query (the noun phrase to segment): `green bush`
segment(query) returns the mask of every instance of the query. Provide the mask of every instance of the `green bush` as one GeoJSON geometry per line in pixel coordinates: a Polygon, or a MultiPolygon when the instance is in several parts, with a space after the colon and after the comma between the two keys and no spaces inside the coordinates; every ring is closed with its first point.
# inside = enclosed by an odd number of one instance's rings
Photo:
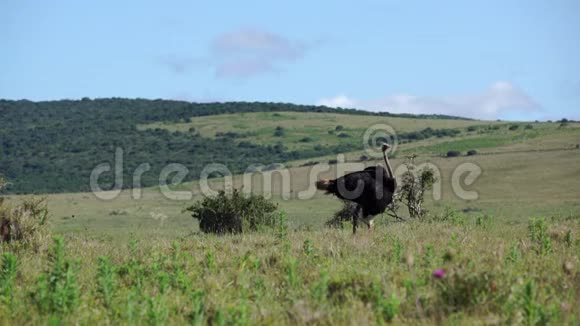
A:
{"type": "Polygon", "coordinates": [[[275,131],[274,134],[275,137],[283,137],[285,134],[285,129],[283,127],[279,126],[277,126],[275,131]]]}
{"type": "Polygon", "coordinates": [[[477,154],[478,153],[477,150],[470,150],[467,152],[467,156],[472,156],[477,154]]]}
{"type": "Polygon", "coordinates": [[[515,124],[511,125],[510,124],[509,130],[513,131],[519,129],[519,125],[515,124]]]}
{"type": "Polygon", "coordinates": [[[245,197],[239,190],[234,190],[232,194],[227,194],[223,191],[212,197],[206,197],[202,200],[187,208],[186,210],[192,212],[192,217],[199,220],[200,229],[206,233],[241,233],[259,230],[265,227],[273,228],[280,224],[276,214],[274,214],[277,209],[277,205],[261,196],[251,194],[245,197]]]}

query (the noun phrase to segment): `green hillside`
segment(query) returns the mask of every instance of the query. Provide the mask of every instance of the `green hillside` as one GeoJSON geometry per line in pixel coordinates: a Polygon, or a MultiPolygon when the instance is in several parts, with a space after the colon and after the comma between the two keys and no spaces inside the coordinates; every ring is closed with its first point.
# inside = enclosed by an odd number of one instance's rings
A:
{"type": "MultiPolygon", "coordinates": [[[[174,101],[114,99],[41,102],[0,100],[0,170],[11,182],[8,193],[37,193],[89,191],[89,174],[99,163],[113,163],[115,150],[120,147],[124,153],[123,159],[125,175],[123,187],[132,187],[132,172],[143,163],[150,164],[151,170],[143,175],[142,186],[157,185],[161,169],[169,163],[181,163],[190,170],[185,180],[196,180],[205,165],[212,163],[223,163],[234,173],[242,172],[252,163],[268,164],[315,157],[363,149],[359,133],[374,122],[386,122],[403,131],[419,131],[425,128],[458,127],[478,123],[474,121],[439,115],[421,116],[399,115],[322,107],[269,103],[222,103],[200,104],[174,101]],[[344,125],[344,131],[328,134],[339,125],[344,125]],[[207,124],[217,124],[216,132],[207,129],[207,124]],[[278,123],[282,129],[275,135],[278,123]]],[[[416,138],[456,134],[448,130],[438,131],[428,130],[425,134],[407,135],[416,138]]],[[[103,174],[101,183],[105,189],[113,187],[113,174],[103,174]]]]}

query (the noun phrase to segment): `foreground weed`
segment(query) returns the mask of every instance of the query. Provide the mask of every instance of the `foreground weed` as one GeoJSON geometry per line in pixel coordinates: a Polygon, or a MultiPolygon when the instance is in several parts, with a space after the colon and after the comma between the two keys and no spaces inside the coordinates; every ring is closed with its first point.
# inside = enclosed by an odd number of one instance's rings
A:
{"type": "Polygon", "coordinates": [[[208,250],[205,256],[205,267],[211,272],[215,270],[217,266],[216,260],[215,253],[211,248],[210,250],[208,250]]]}
{"type": "Polygon", "coordinates": [[[97,276],[97,291],[103,303],[106,308],[111,308],[112,304],[113,298],[117,290],[116,269],[108,257],[99,257],[97,276]]]}
{"type": "Polygon", "coordinates": [[[524,285],[518,297],[517,297],[515,305],[522,312],[523,318],[522,322],[527,325],[547,325],[558,320],[558,314],[552,306],[545,306],[537,301],[538,292],[536,283],[532,280],[528,280],[524,285]]]}
{"type": "Polygon", "coordinates": [[[39,278],[36,291],[33,295],[33,299],[39,310],[43,313],[68,313],[75,309],[78,304],[80,290],[77,283],[77,264],[66,259],[64,253],[64,240],[60,237],[54,237],[55,244],[49,257],[49,270],[42,274],[39,278]]]}
{"type": "Polygon", "coordinates": [[[492,216],[486,215],[482,215],[484,216],[477,216],[475,222],[476,227],[478,227],[487,230],[491,228],[493,226],[494,222],[494,218],[492,216]]]}
{"type": "Polygon", "coordinates": [[[217,326],[225,326],[226,324],[226,320],[224,316],[224,314],[221,309],[217,309],[217,310],[211,319],[211,321],[209,324],[217,326]]]}
{"type": "Polygon", "coordinates": [[[15,281],[17,269],[17,259],[15,255],[11,253],[7,252],[2,255],[2,263],[0,271],[0,304],[2,304],[10,306],[12,301],[14,281],[15,281]]]}
{"type": "Polygon", "coordinates": [[[385,297],[379,283],[372,283],[372,289],[374,306],[377,313],[380,318],[379,321],[381,324],[385,322],[390,322],[399,314],[399,310],[400,302],[394,294],[391,294],[389,297],[385,297]]]}
{"type": "Polygon", "coordinates": [[[127,296],[125,304],[125,310],[124,317],[128,325],[129,324],[134,324],[137,322],[136,318],[138,315],[138,293],[136,290],[132,290],[127,296]]]}
{"type": "Polygon", "coordinates": [[[277,221],[275,229],[275,233],[278,239],[286,239],[288,234],[288,217],[285,211],[280,211],[278,215],[277,221]]]}
{"type": "Polygon", "coordinates": [[[164,325],[169,315],[169,311],[167,307],[165,298],[162,296],[158,296],[154,297],[150,297],[148,300],[148,304],[147,315],[148,325],[164,325]]]}
{"type": "Polygon", "coordinates": [[[306,239],[304,242],[302,247],[304,255],[307,257],[311,257],[314,252],[314,246],[311,240],[310,239],[306,239]]]}
{"type": "Polygon", "coordinates": [[[513,263],[519,261],[522,255],[518,245],[518,243],[513,243],[506,257],[506,261],[513,263]]]}
{"type": "Polygon", "coordinates": [[[205,299],[204,292],[200,290],[196,290],[198,291],[194,291],[191,297],[192,310],[190,315],[191,325],[196,326],[200,326],[205,324],[205,299]]]}
{"type": "Polygon", "coordinates": [[[230,309],[229,314],[229,320],[227,324],[229,325],[246,326],[250,324],[250,309],[247,303],[245,302],[238,303],[234,308],[230,309]]]}
{"type": "Polygon", "coordinates": [[[393,245],[393,252],[392,257],[394,262],[402,262],[402,257],[404,249],[404,248],[399,238],[396,238],[393,245]]]}
{"type": "Polygon", "coordinates": [[[528,227],[529,237],[531,241],[534,246],[534,250],[541,255],[546,255],[552,252],[552,246],[551,239],[548,233],[548,225],[544,218],[535,218],[530,221],[528,227]]]}
{"type": "Polygon", "coordinates": [[[568,230],[564,238],[565,243],[568,248],[572,247],[572,246],[574,242],[572,232],[571,230],[568,230]]]}
{"type": "Polygon", "coordinates": [[[312,294],[313,299],[318,302],[322,302],[327,297],[328,293],[328,289],[330,281],[330,277],[328,271],[324,270],[320,272],[319,280],[314,284],[314,285],[311,292],[312,294]]]}
{"type": "Polygon", "coordinates": [[[430,244],[427,244],[425,247],[425,251],[423,257],[423,265],[426,267],[428,267],[432,265],[435,258],[435,253],[434,246],[430,244]]]}
{"type": "Polygon", "coordinates": [[[298,262],[293,258],[289,258],[287,261],[285,268],[286,274],[286,279],[290,287],[293,288],[297,287],[300,281],[299,279],[298,270],[298,262]]]}
{"type": "Polygon", "coordinates": [[[164,294],[165,294],[170,286],[170,281],[171,283],[170,275],[166,272],[162,271],[158,271],[156,276],[159,293],[164,294]]]}

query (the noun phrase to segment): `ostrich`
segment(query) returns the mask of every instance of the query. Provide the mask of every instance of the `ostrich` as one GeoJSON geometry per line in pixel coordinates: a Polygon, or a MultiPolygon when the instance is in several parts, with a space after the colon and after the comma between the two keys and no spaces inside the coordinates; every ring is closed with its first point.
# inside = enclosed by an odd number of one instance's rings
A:
{"type": "Polygon", "coordinates": [[[392,201],[397,184],[386,153],[390,146],[384,142],[382,149],[386,169],[380,165],[368,167],[361,171],[350,173],[334,180],[320,180],[316,182],[317,189],[326,191],[327,194],[333,194],[341,199],[350,201],[358,204],[357,212],[353,216],[353,234],[356,234],[359,218],[372,230],[373,220],[375,216],[384,212],[386,208],[392,201]]]}

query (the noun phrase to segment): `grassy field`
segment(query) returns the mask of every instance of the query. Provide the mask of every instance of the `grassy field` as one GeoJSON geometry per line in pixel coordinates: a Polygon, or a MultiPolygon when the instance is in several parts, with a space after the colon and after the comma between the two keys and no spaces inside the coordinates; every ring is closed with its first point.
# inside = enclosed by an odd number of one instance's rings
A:
{"type": "MultiPolygon", "coordinates": [[[[132,199],[132,190],[125,190],[114,200],[102,201],[90,193],[52,194],[47,196],[50,232],[63,238],[55,243],[47,236],[36,251],[13,244],[1,244],[3,259],[0,274],[0,324],[242,324],[459,324],[577,324],[580,311],[580,148],[580,129],[576,123],[563,128],[556,124],[534,124],[532,129],[509,130],[509,124],[488,132],[488,124],[478,121],[383,118],[402,132],[431,128],[463,128],[479,125],[486,126],[474,131],[463,130],[456,138],[442,137],[401,144],[393,164],[396,170],[403,162],[405,154],[418,153],[417,164],[429,162],[440,172],[441,199],[428,195],[429,221],[396,222],[386,216],[378,217],[378,228],[372,233],[363,229],[354,237],[349,228],[333,230],[322,225],[342,204],[334,198],[315,191],[310,199],[299,199],[317,178],[341,175],[343,168],[360,170],[361,166],[330,165],[328,170],[312,177],[312,166],[300,166],[304,161],[289,162],[289,199],[283,199],[281,173],[274,172],[272,191],[265,191],[260,174],[253,175],[251,191],[271,196],[288,222],[288,228],[233,236],[202,235],[192,217],[183,210],[202,196],[196,182],[177,185],[171,189],[192,192],[192,199],[178,201],[166,198],[157,187],[143,189],[141,199],[132,199]],[[464,200],[452,188],[452,176],[460,165],[473,162],[482,172],[472,185],[465,185],[464,175],[458,179],[466,191],[477,191],[477,200],[464,200]],[[449,150],[465,151],[476,148],[478,155],[452,158],[440,157],[449,150]]],[[[308,136],[316,140],[307,146],[321,142],[345,141],[327,133],[339,124],[355,136],[380,118],[315,114],[281,113],[277,116],[252,113],[235,120],[228,116],[203,117],[186,124],[146,127],[191,128],[210,136],[218,132],[256,132],[255,139],[272,143],[276,126],[285,127],[284,140],[308,136]],[[258,120],[262,129],[256,131],[251,122],[258,120]]],[[[347,161],[355,161],[363,152],[344,153],[347,161]]],[[[223,188],[223,179],[210,179],[213,189],[223,188]]],[[[7,196],[6,202],[15,204],[27,196],[7,196]]],[[[241,175],[233,178],[235,188],[242,187],[241,175]]],[[[315,160],[323,162],[337,157],[323,157],[315,160]]],[[[365,165],[380,163],[372,160],[365,165]]]]}
{"type": "MultiPolygon", "coordinates": [[[[381,226],[373,233],[362,232],[354,238],[349,230],[290,231],[278,230],[273,232],[221,237],[200,235],[170,239],[158,236],[128,239],[122,244],[112,244],[107,240],[67,234],[62,245],[37,254],[18,253],[17,270],[8,303],[0,303],[0,320],[4,324],[212,324],[216,325],[279,324],[355,324],[359,325],[391,323],[400,324],[577,324],[579,307],[580,274],[577,270],[580,244],[568,234],[578,235],[579,220],[548,220],[544,235],[530,236],[526,225],[506,225],[489,221],[478,223],[470,220],[464,223],[453,220],[429,223],[410,222],[381,226]],[[44,277],[52,277],[54,285],[40,280],[44,277]]],[[[536,228],[542,231],[542,224],[535,223],[536,228]]]]}

